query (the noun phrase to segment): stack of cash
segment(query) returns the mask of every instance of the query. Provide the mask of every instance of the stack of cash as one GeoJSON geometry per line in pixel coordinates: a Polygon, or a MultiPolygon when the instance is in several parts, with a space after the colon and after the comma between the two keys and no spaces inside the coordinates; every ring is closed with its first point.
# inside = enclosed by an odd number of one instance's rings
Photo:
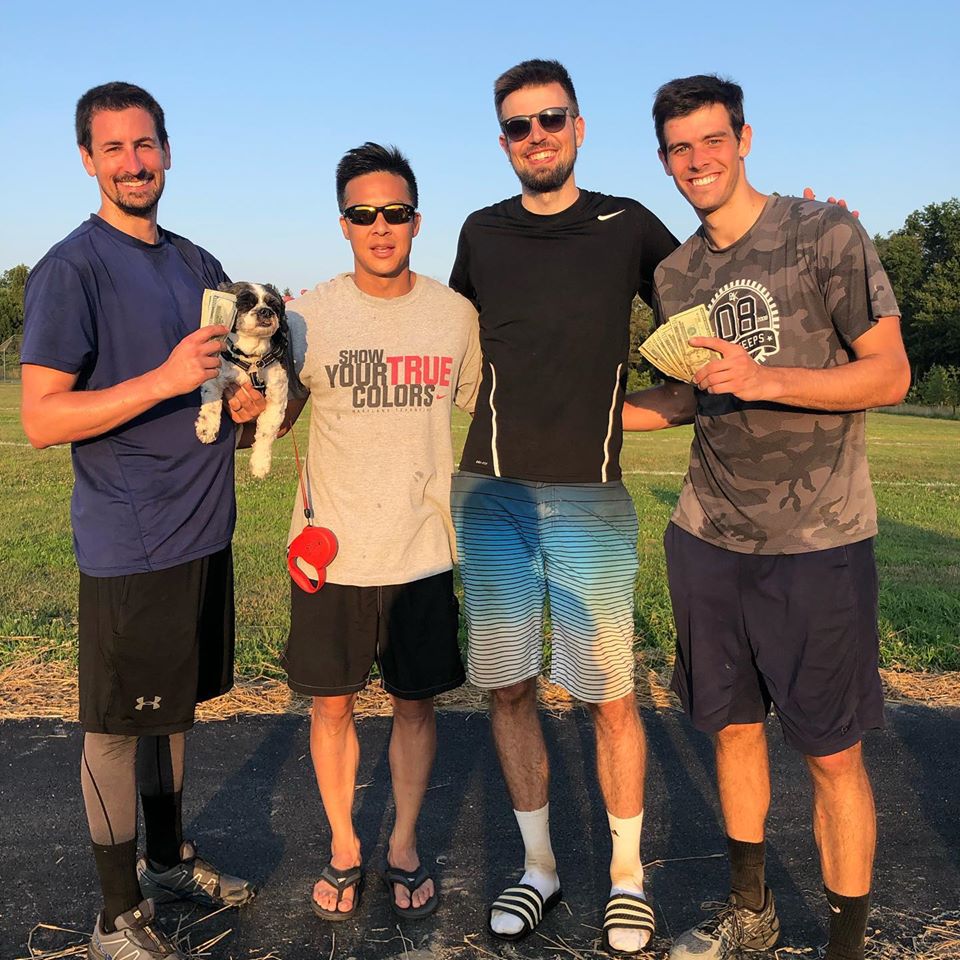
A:
{"type": "Polygon", "coordinates": [[[237,310],[237,299],[236,295],[222,291],[210,289],[205,289],[203,294],[200,327],[221,324],[232,332],[237,310]]]}
{"type": "Polygon", "coordinates": [[[706,309],[703,304],[670,317],[668,321],[653,332],[639,348],[642,355],[664,373],[679,381],[692,382],[696,371],[706,363],[721,356],[717,351],[691,346],[688,341],[690,337],[715,337],[716,333],[713,328],[706,309]]]}

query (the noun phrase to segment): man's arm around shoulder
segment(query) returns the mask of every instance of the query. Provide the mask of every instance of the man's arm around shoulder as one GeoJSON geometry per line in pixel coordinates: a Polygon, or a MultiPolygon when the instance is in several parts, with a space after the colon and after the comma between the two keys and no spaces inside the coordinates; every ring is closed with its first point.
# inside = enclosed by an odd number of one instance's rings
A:
{"type": "Polygon", "coordinates": [[[628,395],[625,399],[622,414],[622,426],[624,431],[653,431],[692,422],[696,411],[696,399],[692,388],[689,384],[672,381],[628,395]]]}

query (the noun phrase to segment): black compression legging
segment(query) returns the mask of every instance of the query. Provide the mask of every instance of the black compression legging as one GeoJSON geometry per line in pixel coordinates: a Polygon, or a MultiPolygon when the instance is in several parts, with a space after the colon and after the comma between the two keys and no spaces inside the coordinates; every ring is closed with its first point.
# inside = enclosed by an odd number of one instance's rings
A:
{"type": "Polygon", "coordinates": [[[85,733],[81,771],[81,783],[91,838],[95,843],[113,845],[134,839],[136,831],[136,794],[138,785],[142,796],[151,798],[178,795],[182,789],[185,742],[185,734],[141,737],[93,733],[85,733]]]}
{"type": "Polygon", "coordinates": [[[178,862],[181,837],[180,801],[183,777],[185,737],[183,733],[154,737],[141,737],[87,732],[84,736],[81,766],[81,785],[91,838],[104,898],[104,924],[110,930],[115,917],[137,905],[141,897],[136,877],[136,825],[138,780],[143,804],[148,857],[163,868],[178,862]]]}

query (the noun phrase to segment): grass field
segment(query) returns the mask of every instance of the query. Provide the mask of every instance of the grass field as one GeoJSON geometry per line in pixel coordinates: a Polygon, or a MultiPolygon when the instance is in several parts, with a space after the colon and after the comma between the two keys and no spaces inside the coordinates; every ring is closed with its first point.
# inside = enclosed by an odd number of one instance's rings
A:
{"type": "MultiPolygon", "coordinates": [[[[887,667],[960,670],[960,422],[871,413],[868,420],[868,447],[880,515],[877,551],[880,570],[882,658],[887,667]]],[[[23,437],[18,418],[19,385],[0,383],[0,556],[4,575],[0,580],[0,667],[35,651],[56,659],[75,657],[77,576],[69,526],[69,500],[72,483],[69,448],[34,451],[23,437]]],[[[239,518],[235,542],[240,671],[245,674],[280,675],[275,663],[287,629],[288,581],[284,560],[285,540],[296,484],[292,447],[287,437],[276,447],[273,472],[266,481],[256,481],[247,473],[247,453],[240,453],[237,476],[239,518]]],[[[639,644],[669,650],[673,644],[673,626],[667,594],[661,537],[677,495],[687,460],[691,428],[682,428],[657,434],[628,436],[622,458],[626,483],[638,508],[640,571],[636,593],[636,627],[639,644]]],[[[458,453],[466,434],[466,417],[456,420],[452,436],[458,453]]]]}

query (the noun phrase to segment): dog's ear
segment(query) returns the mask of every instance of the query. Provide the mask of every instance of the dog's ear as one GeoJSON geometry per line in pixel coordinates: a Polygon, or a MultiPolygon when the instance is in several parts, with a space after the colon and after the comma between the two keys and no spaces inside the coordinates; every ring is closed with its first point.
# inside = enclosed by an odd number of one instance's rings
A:
{"type": "Polygon", "coordinates": [[[289,331],[286,316],[285,303],[283,297],[277,288],[271,284],[266,283],[262,285],[265,291],[270,296],[270,306],[276,310],[278,315],[278,330],[273,336],[274,343],[278,345],[282,344],[286,347],[289,341],[289,331]]]}
{"type": "Polygon", "coordinates": [[[270,283],[263,284],[264,289],[279,301],[281,314],[280,315],[282,320],[285,313],[285,302],[283,297],[279,290],[270,283]]]}
{"type": "Polygon", "coordinates": [[[233,284],[227,281],[222,281],[217,288],[220,291],[227,292],[233,284]]]}

